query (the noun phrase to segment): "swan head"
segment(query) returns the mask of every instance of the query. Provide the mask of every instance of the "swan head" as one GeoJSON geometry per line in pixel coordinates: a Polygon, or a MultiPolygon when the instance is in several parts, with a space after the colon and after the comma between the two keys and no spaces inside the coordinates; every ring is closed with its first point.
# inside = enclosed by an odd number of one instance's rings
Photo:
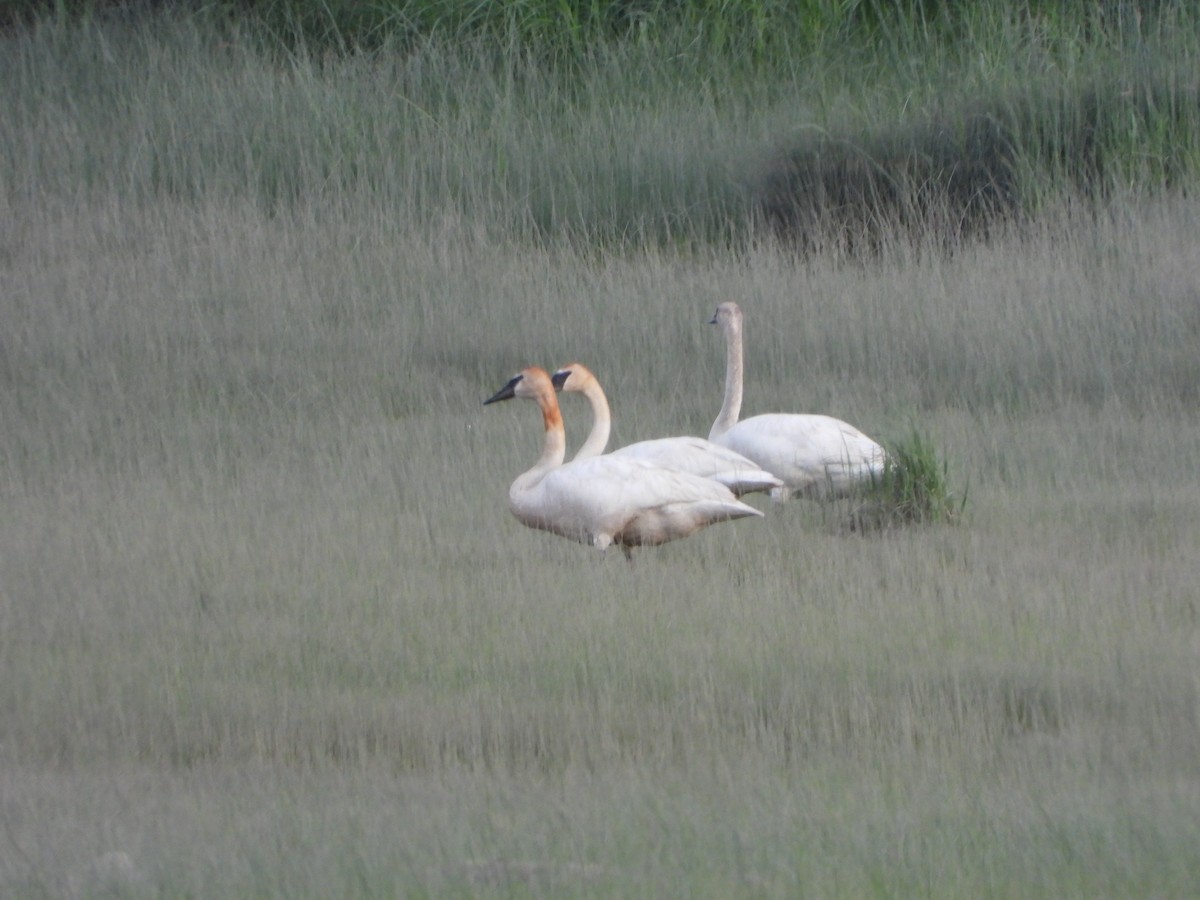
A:
{"type": "MultiPolygon", "coordinates": [[[[538,482],[548,471],[562,465],[565,453],[565,432],[556,394],[548,372],[539,367],[527,367],[516,374],[499,390],[484,402],[484,406],[515,397],[534,400],[541,410],[545,432],[542,452],[535,466],[515,481],[510,489],[510,504],[514,503],[520,491],[525,490],[538,482]]],[[[513,507],[514,512],[521,518],[521,514],[513,507]]]]}
{"type": "Polygon", "coordinates": [[[723,331],[740,330],[743,317],[739,305],[732,301],[726,301],[718,305],[715,313],[709,324],[719,325],[723,331]]]}
{"type": "Polygon", "coordinates": [[[590,385],[596,381],[595,376],[586,367],[579,363],[572,363],[558,369],[550,378],[556,391],[563,392],[584,392],[590,385]]]}
{"type": "Polygon", "coordinates": [[[483,403],[487,405],[516,397],[520,398],[537,399],[543,398],[548,395],[553,396],[554,388],[549,375],[545,370],[539,367],[527,367],[516,374],[501,388],[483,403]]]}

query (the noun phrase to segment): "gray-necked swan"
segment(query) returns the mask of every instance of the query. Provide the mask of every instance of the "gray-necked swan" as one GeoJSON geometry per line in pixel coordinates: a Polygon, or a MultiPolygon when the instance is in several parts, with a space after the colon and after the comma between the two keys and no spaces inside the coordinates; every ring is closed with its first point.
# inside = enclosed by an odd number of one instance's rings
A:
{"type": "Polygon", "coordinates": [[[724,302],[719,305],[710,323],[720,326],[726,341],[726,372],[723,404],[709,434],[709,440],[727,447],[747,457],[785,482],[788,490],[771,493],[777,499],[784,499],[789,492],[821,497],[844,495],[855,487],[882,476],[886,454],[880,445],[850,424],[830,416],[811,414],[763,414],[739,421],[743,389],[742,312],[735,302],[724,302]]]}
{"type": "Polygon", "coordinates": [[[737,500],[730,491],[719,483],[685,473],[672,471],[637,460],[601,456],[564,464],[565,432],[553,384],[545,369],[530,367],[522,370],[488,400],[484,405],[515,397],[533,399],[541,409],[545,431],[542,452],[534,466],[514,480],[509,491],[510,510],[522,524],[603,549],[614,543],[621,545],[627,557],[632,546],[655,545],[684,537],[708,525],[749,516],[762,516],[761,512],[737,500]]]}
{"type": "MultiPolygon", "coordinates": [[[[766,492],[783,488],[783,482],[741,454],[702,438],[689,436],[679,436],[642,441],[624,446],[611,452],[609,456],[642,460],[664,468],[685,472],[720,482],[738,496],[753,492],[766,492]]],[[[594,374],[581,363],[572,363],[559,369],[551,377],[555,388],[563,393],[573,392],[582,393],[591,405],[593,420],[591,431],[572,459],[581,460],[604,454],[611,432],[611,411],[605,394],[594,374]]]]}

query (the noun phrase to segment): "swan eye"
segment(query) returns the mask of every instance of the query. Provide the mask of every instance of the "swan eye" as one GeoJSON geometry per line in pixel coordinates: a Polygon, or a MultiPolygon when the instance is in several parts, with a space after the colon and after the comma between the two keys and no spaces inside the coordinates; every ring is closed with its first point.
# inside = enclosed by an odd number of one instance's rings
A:
{"type": "Polygon", "coordinates": [[[484,405],[513,398],[515,394],[516,387],[524,377],[522,373],[515,376],[490,398],[484,401],[484,405]]]}

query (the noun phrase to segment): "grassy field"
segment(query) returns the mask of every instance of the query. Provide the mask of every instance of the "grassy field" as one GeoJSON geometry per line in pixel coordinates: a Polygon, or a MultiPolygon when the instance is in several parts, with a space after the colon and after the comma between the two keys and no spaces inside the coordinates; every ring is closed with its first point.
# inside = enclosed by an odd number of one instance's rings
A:
{"type": "MultiPolygon", "coordinates": [[[[1200,882],[1200,514],[1200,207],[1186,192],[1126,190],[1101,206],[1060,197],[1031,221],[946,252],[938,236],[888,235],[870,260],[808,254],[749,226],[711,227],[739,203],[739,179],[786,122],[829,121],[854,102],[826,69],[801,82],[691,92],[664,76],[633,92],[616,66],[566,86],[534,69],[503,72],[436,44],[409,55],[281,62],[188,22],[39,27],[1,38],[0,159],[0,895],[21,897],[194,896],[1184,897],[1200,882]],[[723,349],[708,317],[731,297],[747,313],[747,414],[775,410],[835,413],[880,439],[930,435],[969,502],[958,523],[863,535],[846,530],[842,511],[797,501],[699,536],[624,560],[520,527],[506,509],[507,484],[537,456],[540,422],[530,404],[481,405],[518,367],[584,361],[598,373],[614,405],[616,443],[669,434],[705,434],[720,405],[723,349]]],[[[572,446],[589,424],[582,399],[563,401],[572,446]]],[[[861,88],[866,112],[896,95],[861,88]]]]}

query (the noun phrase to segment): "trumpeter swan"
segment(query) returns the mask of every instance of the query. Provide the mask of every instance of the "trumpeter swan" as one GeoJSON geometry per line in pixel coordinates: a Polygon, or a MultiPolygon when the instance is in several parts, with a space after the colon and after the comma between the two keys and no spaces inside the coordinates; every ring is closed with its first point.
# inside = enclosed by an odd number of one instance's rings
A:
{"type": "MultiPolygon", "coordinates": [[[[783,482],[744,456],[728,448],[698,437],[678,436],[643,441],[627,445],[611,452],[610,456],[642,460],[658,466],[711,479],[723,484],[737,496],[753,492],[765,492],[783,488],[783,482]]],[[[559,369],[550,378],[558,391],[582,393],[589,402],[593,413],[593,423],[590,433],[573,458],[579,460],[599,456],[605,452],[611,429],[611,411],[604,391],[593,373],[581,363],[572,363],[559,369]]]]}
{"type": "Polygon", "coordinates": [[[785,482],[787,489],[771,493],[775,499],[785,499],[790,492],[817,497],[845,495],[856,486],[883,475],[885,452],[880,445],[850,424],[830,416],[810,414],[763,414],[739,421],[743,390],[742,312],[735,302],[724,302],[719,305],[710,324],[719,325],[726,339],[726,372],[723,404],[709,434],[709,440],[741,453],[785,482]]]}
{"type": "Polygon", "coordinates": [[[522,370],[488,400],[484,405],[516,397],[533,399],[541,409],[545,431],[542,452],[534,466],[514,480],[509,491],[510,510],[522,524],[603,549],[614,543],[620,545],[628,558],[632,546],[655,545],[681,538],[711,524],[751,516],[762,516],[761,512],[737,500],[727,488],[707,479],[650,465],[641,461],[601,456],[564,464],[565,432],[553,384],[545,369],[530,367],[522,370]]]}

